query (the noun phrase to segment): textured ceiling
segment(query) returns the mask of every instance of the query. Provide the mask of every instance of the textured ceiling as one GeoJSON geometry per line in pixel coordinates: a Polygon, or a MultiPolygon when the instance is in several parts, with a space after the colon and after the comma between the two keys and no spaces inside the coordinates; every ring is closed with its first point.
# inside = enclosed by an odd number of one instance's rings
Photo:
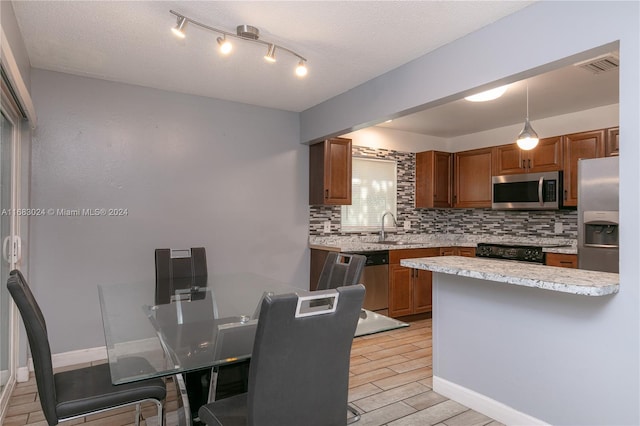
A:
{"type": "Polygon", "coordinates": [[[15,1],[13,5],[33,67],[276,108],[293,111],[302,111],[472,32],[529,5],[531,1],[364,1],[297,2],[121,1],[15,1]],[[260,28],[262,40],[272,41],[297,52],[308,59],[309,76],[301,80],[294,75],[296,58],[280,52],[277,64],[268,64],[262,58],[266,50],[262,46],[236,41],[233,54],[225,58],[218,53],[214,34],[192,26],[186,28],[186,38],[178,41],[169,30],[177,22],[170,9],[208,25],[234,33],[236,25],[247,24],[260,28]]]}

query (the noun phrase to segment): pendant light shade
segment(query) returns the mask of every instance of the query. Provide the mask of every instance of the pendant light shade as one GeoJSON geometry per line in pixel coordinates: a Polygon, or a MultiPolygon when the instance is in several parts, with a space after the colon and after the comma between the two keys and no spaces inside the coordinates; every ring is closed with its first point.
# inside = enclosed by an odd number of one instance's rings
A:
{"type": "Polygon", "coordinates": [[[518,137],[516,142],[519,148],[523,150],[530,150],[536,147],[539,141],[538,135],[531,126],[529,119],[529,108],[528,89],[527,85],[527,113],[523,130],[520,133],[518,137]]]}
{"type": "Polygon", "coordinates": [[[536,147],[539,141],[537,133],[533,130],[531,126],[528,118],[526,118],[524,128],[520,133],[517,140],[517,144],[521,150],[530,150],[536,147]]]}

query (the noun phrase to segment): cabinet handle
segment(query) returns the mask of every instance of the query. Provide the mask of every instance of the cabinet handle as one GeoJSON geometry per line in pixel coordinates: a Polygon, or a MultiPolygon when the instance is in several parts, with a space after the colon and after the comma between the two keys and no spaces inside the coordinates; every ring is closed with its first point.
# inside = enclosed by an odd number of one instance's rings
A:
{"type": "Polygon", "coordinates": [[[564,200],[566,201],[568,196],[567,191],[565,188],[564,193],[564,200]]]}
{"type": "Polygon", "coordinates": [[[325,191],[325,198],[327,198],[328,200],[329,196],[329,191],[327,188],[325,191]]]}
{"type": "Polygon", "coordinates": [[[528,161],[528,167],[531,168],[532,168],[532,163],[530,158],[528,161]]]}
{"type": "Polygon", "coordinates": [[[525,164],[525,160],[523,158],[522,163],[522,167],[521,168],[525,169],[526,168],[525,164]]]}

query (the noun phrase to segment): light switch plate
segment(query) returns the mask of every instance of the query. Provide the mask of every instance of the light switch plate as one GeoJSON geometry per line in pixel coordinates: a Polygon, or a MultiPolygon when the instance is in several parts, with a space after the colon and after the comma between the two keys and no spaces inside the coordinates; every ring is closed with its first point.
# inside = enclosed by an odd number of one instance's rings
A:
{"type": "Polygon", "coordinates": [[[411,221],[409,220],[405,220],[404,223],[404,230],[410,230],[411,228],[411,221]]]}
{"type": "Polygon", "coordinates": [[[331,222],[329,221],[324,221],[323,226],[323,233],[330,233],[331,231],[331,222]]]}

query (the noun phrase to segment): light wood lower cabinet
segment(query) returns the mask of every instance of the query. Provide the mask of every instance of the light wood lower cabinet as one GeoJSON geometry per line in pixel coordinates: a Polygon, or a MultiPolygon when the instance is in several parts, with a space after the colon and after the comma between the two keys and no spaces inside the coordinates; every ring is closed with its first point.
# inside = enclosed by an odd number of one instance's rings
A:
{"type": "Polygon", "coordinates": [[[432,275],[431,271],[407,268],[400,265],[400,260],[410,258],[428,257],[439,256],[440,250],[437,248],[429,248],[427,249],[409,249],[393,250],[389,252],[390,261],[389,272],[389,316],[394,317],[399,317],[428,312],[432,310],[432,275]]]}
{"type": "Polygon", "coordinates": [[[553,266],[569,268],[578,268],[578,259],[577,255],[569,254],[550,253],[546,253],[545,258],[545,265],[549,266],[553,266]]]}
{"type": "Polygon", "coordinates": [[[456,256],[471,257],[475,257],[476,251],[474,247],[444,247],[440,249],[440,256],[456,256]]]}

